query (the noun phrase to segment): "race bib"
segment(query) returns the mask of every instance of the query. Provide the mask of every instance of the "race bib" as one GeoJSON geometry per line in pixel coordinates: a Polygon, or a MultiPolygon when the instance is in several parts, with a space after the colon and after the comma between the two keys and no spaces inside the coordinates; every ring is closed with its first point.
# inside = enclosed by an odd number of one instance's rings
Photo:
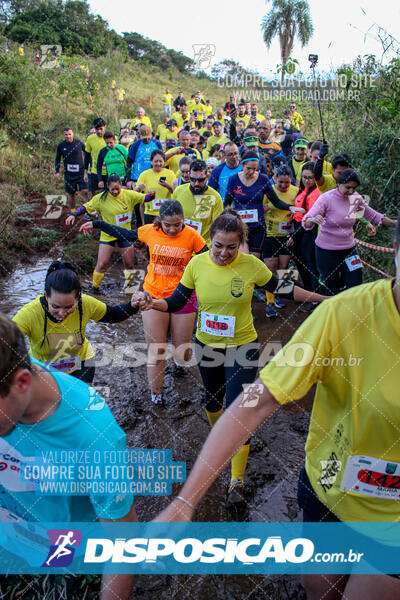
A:
{"type": "Polygon", "coordinates": [[[155,210],[159,210],[162,204],[166,199],[154,199],[152,202],[152,208],[155,210]]]}
{"type": "Polygon", "coordinates": [[[201,311],[201,331],[210,335],[217,336],[234,337],[235,323],[236,317],[232,316],[221,315],[217,315],[203,311],[201,311]]]}
{"type": "Polygon", "coordinates": [[[200,222],[185,218],[184,220],[185,224],[193,228],[200,234],[201,234],[202,228],[202,222],[200,222]]]}
{"type": "Polygon", "coordinates": [[[20,453],[3,438],[0,438],[0,486],[2,486],[9,491],[16,492],[31,491],[34,489],[34,485],[33,481],[26,481],[21,479],[21,470],[25,462],[32,460],[32,458],[24,456],[20,453]]]}
{"type": "Polygon", "coordinates": [[[278,229],[278,233],[290,233],[292,230],[292,223],[290,222],[279,222],[278,229]]]}
{"type": "Polygon", "coordinates": [[[391,462],[368,456],[355,455],[353,456],[348,456],[341,484],[341,490],[354,492],[383,499],[396,499],[400,498],[400,463],[391,462]]]}
{"type": "Polygon", "coordinates": [[[362,268],[362,264],[360,259],[358,255],[356,254],[352,256],[345,259],[345,262],[349,270],[349,271],[353,271],[357,269],[362,268]]]}
{"type": "Polygon", "coordinates": [[[125,225],[126,223],[130,223],[131,219],[131,212],[129,211],[116,216],[115,218],[116,220],[116,224],[119,226],[125,225]]]}
{"type": "Polygon", "coordinates": [[[55,362],[49,363],[50,366],[62,372],[69,373],[76,371],[81,369],[81,365],[82,361],[80,356],[76,356],[74,357],[64,358],[55,362]]]}
{"type": "Polygon", "coordinates": [[[238,213],[240,216],[243,222],[248,223],[257,223],[258,221],[258,213],[257,209],[251,209],[247,210],[239,210],[238,213]]]}
{"type": "Polygon", "coordinates": [[[67,164],[67,171],[72,173],[76,173],[79,172],[80,168],[79,164],[67,164]]]}

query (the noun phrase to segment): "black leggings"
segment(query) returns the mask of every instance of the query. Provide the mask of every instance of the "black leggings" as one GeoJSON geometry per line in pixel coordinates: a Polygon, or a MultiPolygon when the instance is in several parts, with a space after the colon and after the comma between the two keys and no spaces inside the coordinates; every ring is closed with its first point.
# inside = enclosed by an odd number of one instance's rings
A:
{"type": "Polygon", "coordinates": [[[340,292],[342,287],[349,288],[362,284],[362,268],[358,268],[354,270],[350,270],[345,261],[346,258],[357,255],[357,251],[355,247],[349,249],[339,250],[327,250],[316,246],[316,258],[318,270],[321,275],[321,279],[325,287],[323,291],[326,295],[334,295],[340,292]]]}
{"type": "Polygon", "coordinates": [[[208,346],[196,340],[196,355],[201,377],[205,390],[206,410],[210,412],[217,412],[223,408],[224,400],[227,408],[243,390],[243,385],[253,383],[257,374],[259,358],[259,345],[258,340],[244,345],[226,348],[216,348],[208,346]]]}
{"type": "Polygon", "coordinates": [[[295,223],[295,230],[291,237],[294,239],[294,245],[289,249],[291,250],[297,267],[304,285],[304,288],[311,291],[316,291],[318,283],[318,275],[316,259],[316,250],[315,241],[317,234],[317,228],[307,231],[302,227],[301,223],[295,223]]]}
{"type": "Polygon", "coordinates": [[[74,372],[70,374],[75,377],[88,384],[91,384],[93,381],[95,373],[95,367],[93,366],[86,367],[82,365],[82,369],[74,371],[74,372]]]}

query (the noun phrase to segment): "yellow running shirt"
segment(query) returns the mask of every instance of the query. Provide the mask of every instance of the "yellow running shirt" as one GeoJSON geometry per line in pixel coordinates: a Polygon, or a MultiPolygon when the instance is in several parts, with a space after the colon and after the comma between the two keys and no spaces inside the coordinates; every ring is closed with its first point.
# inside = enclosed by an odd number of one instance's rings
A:
{"type": "Polygon", "coordinates": [[[97,321],[103,318],[107,310],[106,304],[91,296],[82,293],[82,324],[81,329],[84,340],[82,345],[79,323],[79,311],[78,307],[59,324],[47,317],[46,340],[41,346],[44,336],[44,309],[40,301],[41,296],[30,302],[19,310],[13,319],[22,333],[28,337],[30,348],[30,353],[34,358],[43,362],[56,363],[54,366],[67,373],[80,369],[80,362],[94,357],[94,350],[86,338],[85,332],[87,324],[90,319],[97,321]],[[71,370],[69,366],[75,361],[75,367],[71,370]],[[69,361],[60,362],[67,358],[76,359],[69,361]]]}
{"type": "Polygon", "coordinates": [[[317,386],[306,445],[306,470],[317,497],[341,520],[351,522],[370,521],[399,521],[399,491],[400,457],[399,433],[400,429],[398,352],[400,335],[400,316],[393,297],[392,280],[382,279],[349,289],[322,303],[297,330],[289,342],[260,373],[262,380],[278,403],[283,404],[302,398],[316,382],[317,386]],[[368,485],[368,471],[381,473],[376,485],[368,485]],[[393,486],[389,489],[389,474],[393,474],[393,486]]]}
{"type": "Polygon", "coordinates": [[[152,127],[152,125],[150,119],[150,118],[145,115],[145,116],[139,119],[138,117],[135,117],[132,121],[130,125],[130,128],[132,128],[136,125],[140,123],[146,125],[150,127],[152,127]]]}
{"type": "MultiPolygon", "coordinates": [[[[176,175],[180,169],[179,165],[180,161],[185,155],[186,154],[180,153],[173,154],[170,158],[168,151],[165,156],[166,156],[165,166],[170,168],[175,174],[176,175]]],[[[198,150],[194,148],[196,155],[196,159],[201,159],[201,156],[198,150]]],[[[170,151],[172,152],[176,149],[174,149],[170,151]]]]}
{"type": "Polygon", "coordinates": [[[193,226],[205,240],[208,246],[210,246],[210,240],[209,231],[212,223],[223,211],[223,203],[221,197],[217,191],[210,187],[207,188],[204,194],[194,195],[190,189],[190,183],[179,185],[174,191],[172,198],[178,200],[182,205],[186,224],[193,226]]]}
{"type": "Polygon", "coordinates": [[[211,259],[208,252],[194,256],[185,269],[181,282],[186,288],[195,289],[199,307],[196,336],[199,341],[210,346],[228,347],[246,344],[255,340],[257,336],[253,323],[251,307],[254,285],[264,286],[271,278],[272,274],[265,264],[254,256],[240,252],[234,261],[228,265],[222,266],[215,265],[211,259]],[[212,334],[213,331],[219,331],[219,334],[212,334]]]}
{"type": "MultiPolygon", "coordinates": [[[[89,172],[93,174],[97,174],[97,160],[100,150],[106,146],[105,142],[103,137],[100,137],[95,133],[88,136],[85,146],[85,151],[91,154],[91,158],[92,160],[89,172]]],[[[102,171],[102,175],[106,175],[107,173],[105,166],[103,164],[102,171]]]]}
{"type": "MultiPolygon", "coordinates": [[[[115,197],[108,192],[104,197],[103,193],[95,195],[91,200],[83,205],[89,214],[98,211],[101,215],[103,220],[108,223],[113,225],[117,225],[126,229],[131,229],[131,222],[133,207],[139,203],[144,202],[145,194],[131,190],[121,189],[120,193],[115,197]]],[[[100,242],[109,242],[114,241],[117,239],[102,231],[100,237],[100,242]]]]}
{"type": "Polygon", "coordinates": [[[321,193],[322,194],[328,191],[337,187],[337,183],[333,176],[334,175],[324,174],[324,181],[322,185],[317,184],[317,186],[321,193]]]}
{"type": "Polygon", "coordinates": [[[166,182],[172,186],[172,184],[175,179],[175,174],[169,169],[164,168],[160,173],[156,173],[151,169],[146,170],[141,173],[136,184],[144,183],[146,186],[145,193],[152,189],[154,190],[156,194],[154,200],[145,203],[145,214],[154,215],[158,215],[159,211],[158,200],[171,198],[171,193],[164,187],[158,184],[160,177],[166,177],[166,182]]]}
{"type": "MultiPolygon", "coordinates": [[[[291,231],[292,227],[291,218],[292,213],[288,211],[277,209],[264,195],[264,204],[268,205],[270,210],[263,214],[266,222],[267,235],[272,236],[280,237],[288,235],[291,231]]],[[[272,187],[279,199],[293,206],[299,190],[296,186],[290,185],[288,191],[284,193],[277,190],[276,186],[274,184],[272,187]]]]}
{"type": "Polygon", "coordinates": [[[216,144],[223,145],[231,141],[230,140],[225,134],[222,134],[222,135],[218,137],[214,135],[210,136],[207,141],[207,145],[206,147],[207,151],[210,151],[212,147],[216,144]]]}

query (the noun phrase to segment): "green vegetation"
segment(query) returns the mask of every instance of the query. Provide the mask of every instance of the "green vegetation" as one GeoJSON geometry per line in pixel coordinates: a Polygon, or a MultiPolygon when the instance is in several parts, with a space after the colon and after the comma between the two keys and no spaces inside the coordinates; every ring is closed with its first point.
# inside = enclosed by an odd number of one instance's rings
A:
{"type": "Polygon", "coordinates": [[[63,250],[62,257],[63,260],[70,262],[74,265],[80,274],[90,274],[94,269],[96,263],[98,248],[98,243],[95,239],[86,237],[82,234],[78,234],[63,250]]]}

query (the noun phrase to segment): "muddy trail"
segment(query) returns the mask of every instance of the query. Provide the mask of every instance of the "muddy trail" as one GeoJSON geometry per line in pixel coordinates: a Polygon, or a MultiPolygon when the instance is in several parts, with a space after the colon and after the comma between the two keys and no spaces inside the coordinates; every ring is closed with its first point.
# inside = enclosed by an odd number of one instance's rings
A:
{"type": "MultiPolygon", "coordinates": [[[[161,408],[152,405],[146,377],[144,332],[141,318],[139,314],[122,323],[114,325],[89,322],[86,333],[96,352],[96,373],[94,385],[105,397],[116,419],[127,435],[128,448],[171,448],[174,460],[185,461],[189,472],[209,430],[209,426],[202,402],[203,392],[199,374],[196,367],[187,368],[183,377],[174,377],[174,363],[171,357],[166,362],[164,389],[167,407],[161,408]]],[[[297,521],[301,517],[296,497],[297,477],[304,460],[304,446],[313,394],[311,392],[305,399],[278,410],[259,428],[253,437],[246,476],[250,521],[297,521]]],[[[141,576],[136,579],[133,597],[148,600],[156,598],[160,600],[222,600],[235,599],[257,600],[300,599],[306,596],[297,576],[174,576],[162,576],[141,576]]],[[[33,264],[20,266],[7,280],[0,281],[0,310],[12,316],[23,305],[42,293],[45,275],[50,259],[41,257],[33,264]]],[[[277,318],[269,321],[265,316],[265,304],[255,300],[253,306],[256,327],[262,347],[273,342],[284,344],[307,316],[294,302],[287,301],[287,307],[280,310],[277,318]]],[[[235,520],[224,506],[230,471],[226,469],[214,484],[196,511],[195,520],[206,522],[235,520]]],[[[118,304],[127,300],[121,294],[123,279],[121,262],[117,261],[107,272],[98,298],[110,304],[118,304]]],[[[169,502],[169,497],[138,497],[134,500],[139,521],[149,521],[169,502]]],[[[137,252],[137,288],[141,284],[146,268],[144,255],[137,252]]],[[[91,294],[91,277],[82,278],[83,292],[91,294]]]]}

